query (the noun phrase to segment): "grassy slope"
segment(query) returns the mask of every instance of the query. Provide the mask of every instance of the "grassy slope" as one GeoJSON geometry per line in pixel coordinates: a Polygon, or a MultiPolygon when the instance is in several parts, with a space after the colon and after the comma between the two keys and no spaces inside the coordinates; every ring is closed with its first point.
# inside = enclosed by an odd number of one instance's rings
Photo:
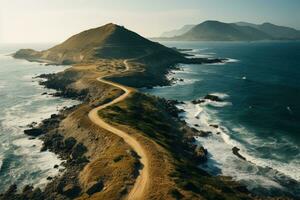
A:
{"type": "Polygon", "coordinates": [[[181,197],[184,199],[197,198],[210,199],[250,199],[247,194],[237,191],[242,188],[232,181],[223,177],[212,177],[203,171],[196,167],[197,163],[193,162],[193,158],[187,145],[183,143],[184,134],[188,128],[184,127],[183,123],[177,120],[169,111],[174,109],[165,100],[139,93],[135,93],[129,98],[124,101],[105,109],[99,113],[101,117],[105,118],[114,124],[120,124],[132,127],[145,137],[150,138],[162,147],[171,156],[171,160],[170,164],[173,170],[169,172],[168,176],[175,184],[175,188],[168,188],[173,197],[181,197]],[[192,192],[194,196],[189,193],[192,192]]]}

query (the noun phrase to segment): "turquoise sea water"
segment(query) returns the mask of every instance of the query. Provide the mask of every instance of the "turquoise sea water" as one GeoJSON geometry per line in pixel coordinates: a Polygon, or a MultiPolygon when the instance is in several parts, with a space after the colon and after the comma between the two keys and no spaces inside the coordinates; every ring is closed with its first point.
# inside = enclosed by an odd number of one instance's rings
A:
{"type": "Polygon", "coordinates": [[[191,49],[188,53],[192,54],[196,57],[213,57],[230,58],[226,64],[199,65],[180,65],[181,69],[174,71],[168,76],[184,80],[167,87],[160,87],[143,91],[169,99],[175,99],[186,102],[184,105],[178,106],[187,112],[182,115],[192,127],[213,132],[211,136],[204,138],[197,138],[200,143],[209,150],[209,160],[207,164],[200,166],[215,175],[220,174],[227,175],[246,184],[250,190],[260,193],[275,194],[285,192],[300,195],[300,185],[295,181],[300,181],[300,42],[291,42],[164,42],[166,46],[191,49]],[[215,94],[225,101],[220,103],[207,101],[203,104],[197,105],[191,104],[191,100],[203,98],[207,94],[215,94]],[[249,162],[241,160],[232,154],[232,146],[240,148],[240,152],[249,162]],[[209,124],[219,124],[219,128],[212,128],[209,124]]]}
{"type": "MultiPolygon", "coordinates": [[[[66,66],[46,66],[36,63],[32,63],[22,60],[17,60],[7,55],[23,47],[28,47],[28,45],[1,45],[0,48],[0,192],[4,191],[12,184],[17,183],[21,190],[25,184],[32,184],[36,186],[43,186],[47,182],[46,177],[58,174],[58,169],[54,169],[53,166],[62,162],[55,154],[48,152],[40,152],[42,143],[39,139],[30,140],[28,136],[24,135],[23,130],[27,128],[27,125],[33,122],[39,122],[43,119],[50,117],[51,114],[56,113],[61,108],[65,106],[70,106],[78,102],[75,101],[63,99],[41,94],[45,92],[51,93],[52,91],[39,86],[38,79],[31,78],[39,74],[60,71],[66,68],[66,66]]],[[[29,46],[37,49],[46,47],[49,45],[31,45],[29,46]]]]}

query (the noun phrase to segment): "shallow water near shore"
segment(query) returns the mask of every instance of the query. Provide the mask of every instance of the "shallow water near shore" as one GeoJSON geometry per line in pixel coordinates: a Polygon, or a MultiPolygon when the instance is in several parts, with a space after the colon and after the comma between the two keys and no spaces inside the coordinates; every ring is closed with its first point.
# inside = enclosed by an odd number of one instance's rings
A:
{"type": "Polygon", "coordinates": [[[177,82],[171,86],[154,88],[150,90],[146,89],[142,91],[170,99],[174,99],[186,102],[178,108],[186,110],[182,115],[191,127],[212,132],[211,136],[197,138],[198,142],[208,149],[209,155],[209,161],[200,167],[215,175],[221,174],[229,176],[247,185],[248,189],[261,194],[275,195],[286,192],[300,197],[300,187],[299,183],[300,179],[300,105],[299,101],[300,93],[300,42],[275,42],[165,42],[164,44],[170,47],[176,47],[180,49],[192,49],[186,52],[198,57],[212,57],[229,58],[228,63],[203,65],[179,65],[180,70],[175,70],[169,74],[169,78],[178,78],[177,82]],[[202,98],[208,94],[213,94],[222,98],[223,102],[206,101],[205,103],[195,105],[190,101],[202,98]],[[239,147],[241,155],[245,157],[247,161],[242,160],[233,154],[231,149],[235,146],[239,147]],[[210,126],[211,124],[218,125],[217,128],[210,126]]]}
{"type": "MultiPolygon", "coordinates": [[[[29,62],[22,60],[13,59],[12,57],[7,55],[25,46],[22,45],[1,45],[0,50],[0,142],[0,192],[4,191],[12,184],[17,184],[20,189],[27,184],[31,184],[35,186],[42,187],[48,182],[46,177],[58,175],[60,169],[54,169],[54,165],[63,162],[56,155],[50,152],[40,152],[42,145],[42,141],[35,139],[31,139],[22,132],[33,122],[39,123],[44,119],[48,118],[59,110],[66,106],[71,106],[79,102],[76,101],[41,94],[45,92],[53,94],[53,90],[46,89],[38,84],[39,79],[32,78],[43,73],[51,73],[61,71],[68,66],[46,66],[42,64],[29,62]]],[[[31,47],[39,49],[48,47],[50,45],[31,45],[31,47]]]]}

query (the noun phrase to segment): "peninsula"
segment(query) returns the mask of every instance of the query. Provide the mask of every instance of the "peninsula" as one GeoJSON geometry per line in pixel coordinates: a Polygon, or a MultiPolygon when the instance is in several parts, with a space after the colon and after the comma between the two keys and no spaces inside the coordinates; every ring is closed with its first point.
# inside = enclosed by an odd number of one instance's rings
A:
{"type": "Polygon", "coordinates": [[[45,142],[41,151],[49,150],[59,155],[64,161],[65,170],[55,177],[49,177],[49,182],[43,190],[27,186],[18,192],[16,185],[12,185],[7,192],[1,195],[0,199],[126,199],[134,200],[169,199],[254,199],[261,198],[252,194],[243,186],[227,177],[218,176],[214,177],[199,168],[198,165],[206,160],[207,152],[204,147],[195,145],[194,136],[199,135],[198,131],[189,127],[177,115],[181,112],[174,105],[181,102],[170,101],[141,93],[136,88],[170,84],[164,75],[179,63],[202,63],[223,62],[223,59],[186,58],[185,54],[146,39],[124,27],[113,24],[108,24],[101,27],[85,31],[73,36],[61,44],[44,51],[37,51],[29,49],[20,50],[14,54],[15,58],[51,64],[64,64],[73,66],[64,71],[56,74],[45,74],[40,76],[48,80],[40,82],[47,87],[56,89],[59,96],[80,99],[82,103],[71,108],[62,110],[59,115],[52,115],[50,119],[45,120],[39,125],[24,132],[45,142]]]}

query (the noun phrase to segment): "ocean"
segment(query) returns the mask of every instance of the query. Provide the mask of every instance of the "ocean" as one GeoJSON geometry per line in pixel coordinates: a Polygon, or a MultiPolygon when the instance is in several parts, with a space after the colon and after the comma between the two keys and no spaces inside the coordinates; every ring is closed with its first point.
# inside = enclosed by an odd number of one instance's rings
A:
{"type": "Polygon", "coordinates": [[[195,57],[207,57],[228,58],[228,62],[221,64],[187,65],[183,64],[178,65],[180,69],[172,71],[168,76],[179,80],[170,86],[162,87],[156,87],[152,89],[141,89],[141,91],[165,98],[183,101],[183,105],[177,106],[185,111],[182,116],[190,126],[200,130],[212,131],[211,135],[207,137],[197,137],[197,142],[208,149],[209,154],[208,163],[198,166],[214,175],[221,175],[230,176],[234,179],[244,184],[254,193],[272,195],[289,193],[300,197],[300,79],[300,41],[276,41],[268,42],[263,42],[161,42],[167,46],[182,49],[188,49],[187,53],[191,54],[195,57]],[[218,95],[224,101],[220,102],[207,101],[196,105],[190,102],[202,98],[208,94],[218,95]],[[233,147],[239,147],[239,153],[247,159],[247,162],[239,158],[231,152],[233,147]],[[209,125],[218,125],[217,129],[209,125]]]}
{"type": "Polygon", "coordinates": [[[23,60],[14,59],[8,55],[21,48],[31,47],[37,49],[44,49],[50,45],[23,44],[25,45],[1,45],[0,48],[0,192],[4,192],[11,184],[17,184],[20,189],[25,185],[30,184],[39,187],[43,187],[48,182],[46,177],[58,175],[61,168],[54,170],[54,165],[63,162],[56,155],[48,151],[40,152],[42,145],[42,141],[38,139],[32,139],[23,133],[24,129],[28,129],[28,125],[34,122],[38,123],[56,113],[65,106],[71,106],[77,104],[77,101],[60,98],[49,95],[41,95],[45,92],[53,94],[53,90],[46,89],[38,84],[39,79],[33,78],[40,74],[57,72],[64,70],[68,66],[46,66],[42,64],[30,62],[23,60]]]}

